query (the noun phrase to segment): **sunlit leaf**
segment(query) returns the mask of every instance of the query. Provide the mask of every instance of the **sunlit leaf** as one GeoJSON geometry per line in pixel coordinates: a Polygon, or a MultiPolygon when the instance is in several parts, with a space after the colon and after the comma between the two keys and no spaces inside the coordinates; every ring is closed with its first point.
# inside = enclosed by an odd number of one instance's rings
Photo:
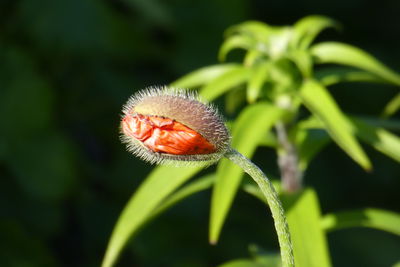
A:
{"type": "Polygon", "coordinates": [[[255,64],[255,62],[256,62],[261,59],[265,59],[266,57],[265,53],[259,50],[249,50],[245,55],[243,62],[243,65],[247,67],[249,67],[255,64]]]}
{"type": "Polygon", "coordinates": [[[304,77],[307,78],[312,76],[312,70],[313,64],[311,55],[309,51],[301,50],[295,50],[289,54],[290,57],[297,66],[301,72],[304,77]]]}
{"type": "Polygon", "coordinates": [[[294,48],[306,49],[314,40],[319,33],[323,30],[330,27],[339,28],[339,24],[334,20],[324,16],[312,15],[313,16],[308,16],[301,19],[295,23],[294,28],[294,34],[293,38],[291,42],[294,48]]]}
{"type": "MultiPolygon", "coordinates": [[[[268,205],[268,203],[260,188],[255,183],[250,181],[251,182],[243,182],[242,187],[241,187],[243,191],[253,196],[259,200],[267,205],[268,205]]],[[[271,181],[275,190],[279,196],[282,192],[282,187],[280,181],[276,179],[275,179],[271,181]]]]}
{"type": "Polygon", "coordinates": [[[385,129],[393,131],[400,131],[400,120],[398,119],[383,119],[375,117],[363,116],[358,116],[354,118],[356,118],[361,120],[366,123],[375,127],[385,128],[385,129]]]}
{"type": "Polygon", "coordinates": [[[268,71],[270,67],[270,65],[267,61],[267,63],[262,63],[255,66],[253,68],[250,75],[247,86],[247,100],[250,104],[256,101],[260,94],[262,87],[268,76],[268,71]]]}
{"type": "Polygon", "coordinates": [[[328,144],[329,144],[331,139],[327,133],[323,130],[319,130],[311,129],[306,130],[299,130],[296,134],[296,142],[298,150],[299,160],[299,168],[304,171],[308,166],[311,161],[316,155],[319,152],[328,144]]]}
{"type": "Polygon", "coordinates": [[[389,102],[385,107],[383,113],[382,111],[382,116],[383,118],[387,118],[391,116],[397,112],[400,108],[400,93],[398,93],[393,99],[389,101],[389,102]]]}
{"type": "Polygon", "coordinates": [[[253,260],[249,259],[235,259],[237,260],[233,260],[217,266],[220,267],[265,267],[266,265],[262,263],[258,263],[253,260]]]}
{"type": "Polygon", "coordinates": [[[396,85],[400,85],[400,75],[396,73],[380,62],[375,58],[366,52],[356,47],[347,44],[336,42],[324,42],[312,46],[311,52],[316,58],[316,63],[333,63],[346,65],[362,69],[370,72],[396,85]]]}
{"type": "Polygon", "coordinates": [[[211,187],[214,183],[215,179],[215,175],[214,173],[199,178],[192,182],[184,186],[173,193],[168,197],[153,211],[152,216],[153,217],[157,216],[161,213],[173,206],[184,199],[194,194],[207,189],[211,187]]]}
{"type": "Polygon", "coordinates": [[[225,263],[220,265],[217,266],[219,267],[270,267],[280,267],[281,265],[280,255],[263,255],[261,256],[260,256],[255,259],[236,259],[225,263]]]}
{"type": "Polygon", "coordinates": [[[204,67],[187,74],[170,84],[170,86],[178,88],[196,88],[203,85],[224,74],[236,68],[241,66],[238,64],[230,63],[228,64],[221,64],[204,67]]]}
{"type": "Polygon", "coordinates": [[[346,116],[342,112],[326,88],[317,82],[312,80],[310,80],[305,82],[300,89],[300,95],[305,106],[317,117],[323,122],[326,129],[334,141],[355,161],[366,170],[371,169],[371,164],[367,156],[355,138],[351,124],[346,116]]]}
{"type": "Polygon", "coordinates": [[[400,138],[397,136],[382,128],[372,126],[366,123],[359,119],[353,117],[352,122],[355,128],[355,132],[358,137],[363,141],[375,148],[375,149],[397,161],[400,162],[400,138]]]}
{"type": "Polygon", "coordinates": [[[339,68],[328,68],[321,70],[315,72],[315,77],[319,82],[325,86],[329,86],[335,84],[343,82],[357,82],[380,83],[389,83],[383,79],[378,76],[368,72],[356,70],[349,68],[339,68]]]}
{"type": "MultiPolygon", "coordinates": [[[[353,116],[349,118],[352,118],[357,119],[374,127],[383,128],[390,130],[396,131],[400,131],[400,120],[392,119],[389,120],[385,119],[381,119],[376,117],[362,116],[353,116]]],[[[298,127],[302,129],[324,129],[324,125],[322,121],[317,118],[313,116],[310,116],[310,117],[306,119],[299,122],[298,127]]]]}
{"type": "Polygon", "coordinates": [[[266,267],[264,266],[273,267],[279,267],[282,265],[280,255],[277,253],[268,253],[264,251],[257,246],[252,244],[253,245],[249,245],[249,251],[251,255],[251,258],[247,259],[244,258],[240,259],[236,259],[225,263],[220,265],[217,266],[219,267],[266,267]]]}
{"type": "MultiPolygon", "coordinates": [[[[351,116],[350,119],[350,125],[357,137],[377,150],[397,161],[400,161],[400,138],[392,133],[383,128],[383,127],[396,130],[400,130],[400,121],[396,120],[389,120],[391,121],[351,116]]],[[[317,129],[324,129],[324,126],[322,122],[314,117],[309,118],[298,123],[299,128],[304,130],[317,129]]],[[[311,151],[315,148],[310,144],[309,150],[305,150],[305,153],[314,153],[311,151]]],[[[318,141],[316,140],[314,145],[318,146],[318,141]]],[[[300,149],[300,155],[301,153],[301,147],[300,149]]]]}
{"type": "Polygon", "coordinates": [[[267,132],[258,145],[263,146],[275,148],[278,146],[278,142],[276,136],[271,132],[267,132]]]}
{"type": "Polygon", "coordinates": [[[225,109],[226,113],[230,115],[232,114],[242,106],[246,105],[246,92],[245,88],[240,87],[232,90],[229,90],[225,95],[225,109]]]}
{"type": "Polygon", "coordinates": [[[202,169],[199,167],[183,167],[177,168],[165,166],[156,167],[134,194],[124,208],[113,230],[102,265],[102,267],[112,267],[121,251],[128,241],[143,225],[152,215],[156,207],[160,205],[171,192],[172,192],[202,169]]]}
{"type": "Polygon", "coordinates": [[[221,75],[203,87],[200,91],[200,95],[207,100],[211,101],[216,98],[225,93],[229,90],[246,82],[248,78],[250,73],[250,69],[242,66],[237,66],[221,75]]]}
{"type": "Polygon", "coordinates": [[[400,214],[390,211],[378,209],[370,208],[359,210],[351,210],[347,211],[337,212],[330,214],[325,215],[321,220],[321,224],[325,231],[329,232],[338,230],[343,229],[357,227],[365,227],[372,228],[385,231],[400,236],[400,214]]]}
{"type": "Polygon", "coordinates": [[[270,57],[274,59],[279,59],[277,58],[285,57],[287,53],[290,40],[291,40],[292,34],[292,28],[290,27],[275,27],[274,31],[273,32],[269,37],[269,42],[267,47],[267,52],[270,57]]]}
{"type": "Polygon", "coordinates": [[[256,41],[252,38],[250,36],[244,35],[236,35],[229,37],[225,40],[221,46],[219,51],[218,56],[219,61],[225,61],[227,54],[231,51],[235,49],[240,49],[249,50],[253,48],[254,49],[256,45],[256,41]]]}
{"type": "Polygon", "coordinates": [[[287,218],[292,239],[295,262],[296,267],[320,267],[331,266],[325,233],[320,223],[321,215],[319,204],[317,196],[314,190],[310,189],[307,189],[295,195],[280,195],[287,214],[287,218]]]}
{"type": "Polygon", "coordinates": [[[232,26],[225,31],[225,36],[230,36],[236,34],[241,34],[250,36],[254,37],[254,39],[262,40],[266,41],[270,33],[273,31],[273,27],[269,26],[269,25],[262,22],[256,21],[247,21],[240,24],[232,26]]]}
{"type": "MultiPolygon", "coordinates": [[[[274,123],[284,115],[284,111],[274,106],[264,103],[259,103],[247,107],[240,115],[235,123],[232,133],[232,146],[246,156],[250,158],[253,154],[260,141],[268,130],[272,127],[274,123]]],[[[217,242],[221,229],[231,205],[240,183],[243,172],[238,166],[223,158],[218,165],[217,170],[217,177],[213,191],[211,207],[210,228],[210,242],[215,243],[217,242]]]]}

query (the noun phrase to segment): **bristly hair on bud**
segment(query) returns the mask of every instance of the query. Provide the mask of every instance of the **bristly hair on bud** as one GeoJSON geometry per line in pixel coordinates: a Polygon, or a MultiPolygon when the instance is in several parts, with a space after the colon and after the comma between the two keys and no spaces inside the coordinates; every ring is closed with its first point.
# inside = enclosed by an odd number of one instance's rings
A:
{"type": "Polygon", "coordinates": [[[230,136],[223,119],[215,107],[210,104],[203,102],[195,92],[182,89],[171,88],[166,87],[150,87],[140,91],[131,96],[123,108],[123,113],[121,123],[121,141],[127,145],[128,151],[148,162],[158,164],[166,164],[179,166],[192,165],[210,165],[220,160],[230,148],[230,136]]]}

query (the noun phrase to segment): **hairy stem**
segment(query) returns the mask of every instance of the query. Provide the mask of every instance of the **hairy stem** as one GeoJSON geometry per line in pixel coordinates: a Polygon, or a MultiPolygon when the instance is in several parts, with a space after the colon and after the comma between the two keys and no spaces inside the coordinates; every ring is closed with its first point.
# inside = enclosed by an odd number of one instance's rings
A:
{"type": "Polygon", "coordinates": [[[278,122],[275,126],[280,147],[278,151],[278,164],[280,169],[283,191],[291,193],[296,192],[300,190],[302,186],[302,173],[298,166],[298,155],[297,150],[295,146],[289,139],[287,133],[287,128],[282,122],[278,122]]]}
{"type": "Polygon", "coordinates": [[[232,148],[231,150],[226,153],[225,156],[240,167],[253,178],[260,188],[266,199],[270,208],[274,221],[275,227],[278,237],[281,252],[282,264],[283,267],[290,267],[294,266],[294,259],[293,252],[290,235],[283,207],[273,186],[270,181],[262,171],[260,168],[259,168],[247,158],[232,148]]]}

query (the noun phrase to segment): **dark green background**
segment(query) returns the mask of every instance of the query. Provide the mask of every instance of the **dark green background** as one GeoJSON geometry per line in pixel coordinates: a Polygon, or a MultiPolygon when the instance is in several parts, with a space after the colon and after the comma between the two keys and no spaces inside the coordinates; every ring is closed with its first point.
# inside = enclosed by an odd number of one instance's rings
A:
{"type": "MultiPolygon", "coordinates": [[[[205,0],[201,1],[113,0],[1,0],[0,5],[0,266],[99,266],[113,226],[122,208],[152,167],[128,154],[118,140],[118,126],[121,106],[134,91],[152,85],[166,84],[199,67],[217,63],[216,57],[224,29],[234,24],[254,19],[277,25],[291,24],[305,15],[316,14],[327,15],[341,22],[344,30],[339,34],[331,30],[322,34],[319,40],[338,40],[358,46],[373,54],[395,70],[400,72],[400,0],[367,1],[357,0],[318,1],[314,0],[288,1],[205,0]]],[[[146,227],[128,247],[117,266],[213,266],[235,258],[248,256],[247,246],[254,243],[269,251],[277,251],[277,244],[270,216],[260,202],[243,193],[239,193],[217,246],[207,245],[210,191],[192,197],[175,207],[146,227]]],[[[365,147],[374,164],[374,171],[366,174],[336,146],[330,144],[311,165],[304,182],[317,189],[324,213],[348,208],[375,207],[399,211],[400,168],[397,163],[365,147]]],[[[328,236],[334,266],[389,266],[399,259],[400,241],[399,237],[373,230],[358,229],[335,232],[328,236]]],[[[332,87],[332,93],[345,111],[356,114],[378,115],[387,101],[396,94],[399,88],[377,85],[351,84],[332,87]]],[[[278,175],[274,151],[258,149],[254,160],[270,175],[278,175]]]]}

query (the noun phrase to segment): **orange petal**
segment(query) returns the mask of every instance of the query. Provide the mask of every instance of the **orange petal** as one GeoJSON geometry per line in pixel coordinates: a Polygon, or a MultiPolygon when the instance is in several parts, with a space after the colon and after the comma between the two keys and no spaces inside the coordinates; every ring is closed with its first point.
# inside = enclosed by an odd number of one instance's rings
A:
{"type": "Polygon", "coordinates": [[[176,121],[166,118],[154,116],[146,116],[137,114],[130,120],[124,118],[124,123],[128,123],[129,125],[131,136],[143,142],[144,145],[153,151],[156,152],[180,155],[209,154],[216,151],[215,146],[209,142],[200,134],[188,127],[176,121]]]}

